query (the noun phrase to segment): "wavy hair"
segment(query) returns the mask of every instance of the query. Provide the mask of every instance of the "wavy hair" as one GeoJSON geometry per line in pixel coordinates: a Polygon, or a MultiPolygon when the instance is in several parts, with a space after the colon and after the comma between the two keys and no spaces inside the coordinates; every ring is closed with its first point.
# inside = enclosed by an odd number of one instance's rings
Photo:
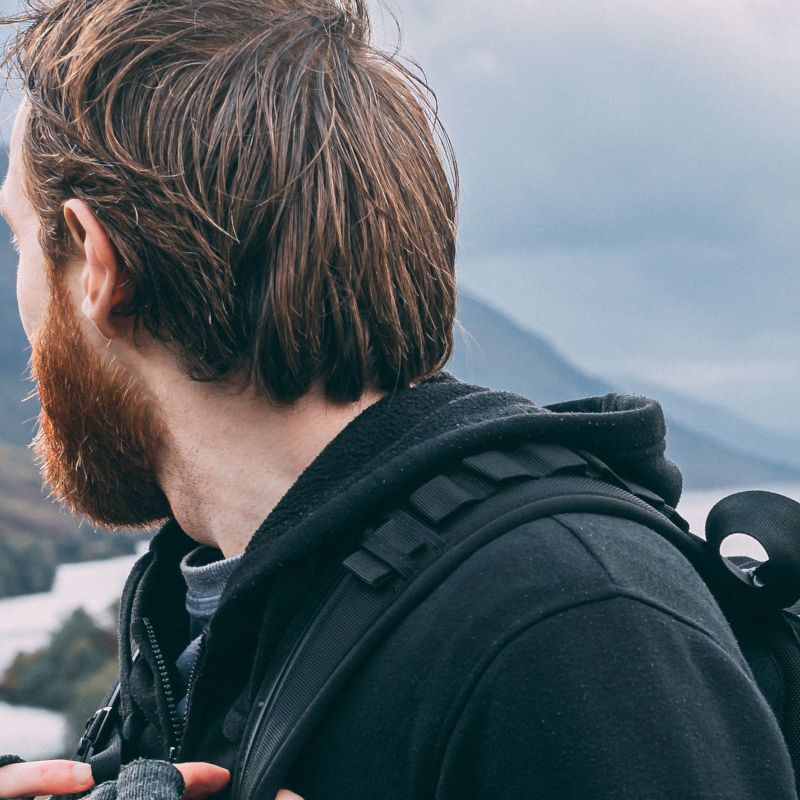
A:
{"type": "Polygon", "coordinates": [[[57,0],[49,4],[30,4],[6,60],[20,73],[30,106],[22,144],[27,190],[41,221],[41,243],[55,272],[73,247],[61,208],[70,196],[84,200],[104,226],[115,247],[125,274],[125,299],[114,312],[135,317],[135,330],[175,345],[187,374],[198,380],[228,380],[254,386],[278,402],[293,402],[318,381],[331,400],[354,400],[368,387],[390,391],[433,375],[450,356],[455,305],[454,261],[457,170],[449,141],[438,120],[433,95],[415,69],[371,44],[368,14],[360,0],[57,0]]]}

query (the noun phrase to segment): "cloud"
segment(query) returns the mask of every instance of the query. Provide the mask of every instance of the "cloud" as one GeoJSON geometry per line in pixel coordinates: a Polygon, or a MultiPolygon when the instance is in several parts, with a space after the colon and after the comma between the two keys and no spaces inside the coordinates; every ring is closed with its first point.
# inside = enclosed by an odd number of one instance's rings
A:
{"type": "MultiPolygon", "coordinates": [[[[581,366],[599,371],[634,367],[655,381],[660,367],[687,376],[685,389],[703,391],[726,403],[736,382],[715,380],[709,365],[777,359],[775,366],[749,382],[750,393],[800,392],[800,375],[795,367],[800,347],[800,4],[781,0],[498,0],[490,7],[478,0],[407,0],[398,4],[408,50],[421,62],[439,96],[442,116],[454,142],[463,180],[459,265],[463,283],[530,327],[544,332],[581,366]],[[497,67],[494,76],[483,73],[472,59],[477,52],[497,67]]],[[[779,413],[787,423],[794,415],[786,403],[779,413]]]]}
{"type": "MultiPolygon", "coordinates": [[[[800,6],[795,0],[484,0],[385,0],[401,22],[406,52],[421,63],[439,98],[441,114],[454,142],[463,181],[459,263],[463,283],[530,327],[542,331],[579,364],[596,372],[640,370],[645,378],[691,375],[691,384],[723,402],[744,391],[739,383],[714,379],[713,365],[743,364],[742,375],[763,358],[781,367],[748,381],[750,395],[800,394],[800,377],[794,367],[800,348],[800,6]]],[[[376,17],[377,37],[390,45],[395,41],[390,18],[376,17]]],[[[770,405],[766,412],[788,421],[797,415],[788,403],[770,405]]]]}
{"type": "Polygon", "coordinates": [[[465,178],[464,228],[474,246],[492,250],[513,243],[530,247],[566,242],[631,242],[646,237],[718,238],[741,233],[743,227],[772,226],[779,199],[793,195],[800,181],[800,162],[794,152],[793,134],[800,122],[800,48],[787,46],[799,12],[785,13],[792,25],[764,24],[746,3],[549,2],[496,3],[490,15],[477,2],[456,3],[445,1],[420,25],[409,24],[408,48],[424,50],[419,56],[440,96],[443,116],[460,151],[465,178]],[[477,46],[502,69],[503,86],[484,87],[469,61],[477,46]]]}

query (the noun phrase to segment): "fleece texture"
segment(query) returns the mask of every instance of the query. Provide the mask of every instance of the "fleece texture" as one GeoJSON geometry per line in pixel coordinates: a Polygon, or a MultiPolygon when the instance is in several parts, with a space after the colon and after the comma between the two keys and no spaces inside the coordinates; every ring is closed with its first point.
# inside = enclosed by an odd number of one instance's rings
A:
{"type": "MultiPolygon", "coordinates": [[[[738,798],[742,800],[795,798],[793,775],[780,732],[717,606],[689,564],[664,539],[636,523],[591,514],[567,514],[516,527],[468,559],[386,638],[342,692],[287,776],[286,786],[309,800],[432,798],[438,799],[543,797],[606,800],[625,798],[738,798]]],[[[235,771],[241,737],[264,671],[274,659],[283,634],[325,576],[355,548],[363,529],[415,488],[465,456],[531,441],[559,443],[593,453],[619,474],[655,492],[674,506],[680,494],[680,473],[665,457],[664,422],[657,402],[611,395],[542,409],[522,397],[464,385],[445,375],[392,395],[367,409],[326,448],[259,528],[227,584],[192,677],[185,726],[176,714],[176,660],[190,636],[179,562],[195,546],[172,521],[166,525],[133,571],[123,596],[120,639],[123,755],[126,761],[140,757],[211,761],[235,771]],[[142,653],[132,665],[134,647],[142,653]]]]}

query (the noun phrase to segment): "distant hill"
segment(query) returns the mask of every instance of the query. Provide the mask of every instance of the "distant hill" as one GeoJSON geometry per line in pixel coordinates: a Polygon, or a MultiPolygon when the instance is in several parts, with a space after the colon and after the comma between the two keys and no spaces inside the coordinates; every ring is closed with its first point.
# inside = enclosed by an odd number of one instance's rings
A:
{"type": "Polygon", "coordinates": [[[133,553],[142,535],[125,532],[112,533],[94,530],[90,524],[79,525],[75,519],[46,497],[40,477],[28,451],[14,446],[0,443],[0,597],[49,590],[58,564],[129,553],[133,553]]]}
{"type": "MultiPolygon", "coordinates": [[[[11,231],[1,216],[0,218],[0,441],[22,446],[30,442],[33,429],[33,421],[37,415],[38,407],[35,398],[22,404],[20,400],[31,392],[32,384],[25,378],[29,351],[28,344],[19,319],[16,298],[16,255],[8,244],[11,231]]],[[[7,164],[6,151],[0,147],[0,175],[5,175],[7,164]]]]}
{"type": "Polygon", "coordinates": [[[578,397],[601,395],[612,391],[611,385],[599,378],[582,372],[571,364],[544,338],[525,330],[499,312],[461,292],[459,296],[454,352],[447,368],[463,380],[496,388],[504,388],[524,394],[539,404],[544,405],[578,397]]]}
{"type": "MultiPolygon", "coordinates": [[[[600,395],[613,390],[628,391],[644,385],[631,380],[614,385],[601,377],[586,374],[564,359],[550,343],[475,299],[461,295],[458,314],[461,329],[456,330],[456,348],[448,369],[463,379],[474,383],[516,391],[543,405],[582,396],[600,395]]],[[[800,445],[766,432],[718,408],[705,406],[674,393],[667,394],[657,390],[653,394],[663,401],[669,424],[669,454],[682,466],[688,488],[788,483],[800,483],[800,445]]],[[[22,448],[30,441],[38,406],[35,397],[24,404],[19,399],[30,393],[31,384],[25,377],[29,348],[18,318],[15,287],[16,256],[5,244],[10,232],[0,217],[0,357],[0,442],[18,446],[2,453],[0,488],[7,462],[30,463],[30,454],[22,448]]],[[[42,499],[35,472],[29,474],[38,502],[50,507],[49,501],[42,499]]],[[[47,524],[70,526],[70,518],[59,515],[47,524]]],[[[0,175],[6,170],[6,153],[0,148],[0,175]]]]}
{"type": "MultiPolygon", "coordinates": [[[[457,313],[461,329],[456,331],[455,351],[448,367],[457,377],[481,385],[506,389],[522,394],[543,405],[584,396],[601,395],[614,390],[626,390],[597,377],[586,374],[569,363],[543,338],[521,327],[485,304],[461,293],[457,313]]],[[[761,434],[756,427],[740,419],[735,427],[715,426],[712,435],[697,432],[683,422],[689,415],[673,416],[667,403],[666,412],[668,424],[668,454],[682,469],[687,489],[752,485],[800,483],[800,465],[784,462],[778,457],[771,459],[745,453],[731,443],[740,439],[757,440],[761,434]],[[731,437],[727,442],[723,440],[726,429],[731,437]]],[[[701,422],[698,430],[705,430],[701,422]]]]}

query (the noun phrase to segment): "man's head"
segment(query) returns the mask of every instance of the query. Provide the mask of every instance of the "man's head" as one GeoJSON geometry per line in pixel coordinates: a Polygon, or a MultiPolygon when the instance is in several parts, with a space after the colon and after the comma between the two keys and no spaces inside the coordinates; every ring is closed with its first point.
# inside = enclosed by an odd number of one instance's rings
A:
{"type": "Polygon", "coordinates": [[[41,242],[56,272],[74,245],[62,211],[69,198],[83,199],[107,231],[125,272],[117,314],[131,316],[137,331],[173,345],[188,375],[200,380],[228,380],[255,387],[278,402],[293,402],[317,383],[331,400],[356,400],[366,388],[390,391],[434,374],[450,353],[454,307],[454,197],[437,146],[437,137],[426,95],[404,66],[369,45],[367,16],[361,0],[164,0],[58,0],[32,16],[13,53],[26,84],[30,107],[21,141],[29,194],[41,221],[41,242]]]}
{"type": "Polygon", "coordinates": [[[41,222],[28,197],[22,167],[22,138],[29,107],[23,102],[15,122],[9,155],[9,169],[0,192],[3,212],[12,227],[18,256],[17,293],[24,328],[32,343],[32,371],[37,380],[41,406],[38,432],[34,443],[44,477],[56,496],[74,511],[110,526],[148,524],[169,514],[169,505],[156,476],[156,462],[165,437],[155,405],[143,387],[113,358],[100,356],[98,347],[110,350],[104,335],[115,336],[106,321],[102,332],[92,325],[83,326],[75,305],[75,282],[87,295],[82,309],[91,320],[99,320],[98,304],[110,305],[101,295],[114,292],[107,278],[113,274],[114,255],[103,230],[85,203],[71,198],[63,207],[65,222],[75,238],[75,251],[56,267],[41,250],[41,222]],[[95,332],[91,342],[86,327],[95,332]]]}
{"type": "Polygon", "coordinates": [[[19,288],[21,311],[33,347],[43,409],[39,446],[48,480],[74,509],[110,524],[144,523],[169,511],[155,476],[156,451],[163,441],[156,410],[132,375],[100,357],[98,342],[85,340],[64,274],[94,226],[106,237],[117,272],[108,294],[115,320],[129,328],[134,342],[162,342],[190,378],[251,387],[273,401],[291,403],[315,387],[334,401],[356,400],[366,389],[390,391],[432,375],[450,354],[454,305],[454,194],[437,148],[436,128],[422,89],[399,63],[369,46],[366,14],[359,0],[339,4],[325,0],[166,0],[99,0],[91,3],[63,0],[34,13],[12,54],[25,80],[28,100],[18,122],[11,170],[34,218],[41,266],[23,270],[30,243],[22,249],[19,288]]]}

